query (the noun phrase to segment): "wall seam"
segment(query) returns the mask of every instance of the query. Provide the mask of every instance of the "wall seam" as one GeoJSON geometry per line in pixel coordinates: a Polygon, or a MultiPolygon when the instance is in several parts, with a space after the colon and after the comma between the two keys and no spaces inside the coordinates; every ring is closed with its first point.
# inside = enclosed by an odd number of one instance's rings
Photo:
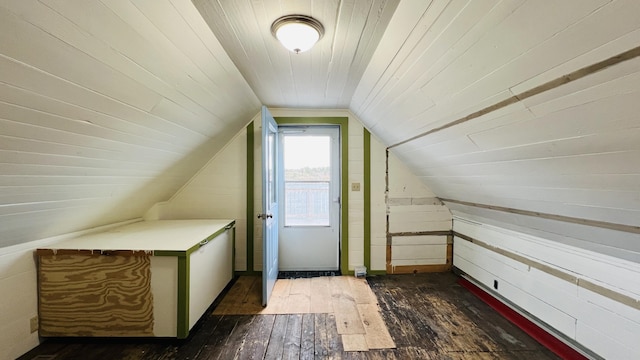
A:
{"type": "Polygon", "coordinates": [[[389,146],[388,149],[393,148],[446,129],[472,120],[505,107],[516,103],[528,98],[558,87],[595,73],[625,61],[633,59],[640,56],[640,46],[634,48],[588,66],[584,67],[523,92],[514,95],[501,101],[441,126],[432,129],[389,146]]]}
{"type": "Polygon", "coordinates": [[[596,227],[612,230],[638,234],[640,234],[640,226],[635,226],[588,219],[587,219],[540,212],[506,207],[469,202],[453,199],[439,198],[444,202],[452,203],[491,210],[504,212],[527,216],[536,217],[551,220],[559,221],[581,225],[596,227]]]}
{"type": "Polygon", "coordinates": [[[523,256],[512,252],[489,244],[469,236],[454,231],[453,234],[458,239],[469,242],[493,252],[511,259],[538,270],[562,280],[566,281],[584,289],[591,291],[597,294],[635,309],[640,310],[640,300],[615,291],[599,285],[593,282],[580,277],[565,272],[523,256]]]}

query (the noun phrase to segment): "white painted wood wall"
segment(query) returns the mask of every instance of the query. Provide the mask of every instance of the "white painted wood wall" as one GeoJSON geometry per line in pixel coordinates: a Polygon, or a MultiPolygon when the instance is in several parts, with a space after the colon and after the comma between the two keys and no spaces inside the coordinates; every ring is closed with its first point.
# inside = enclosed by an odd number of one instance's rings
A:
{"type": "MultiPolygon", "coordinates": [[[[236,249],[235,266],[238,271],[247,271],[246,246],[246,130],[243,129],[168,201],[156,204],[146,213],[146,219],[236,218],[236,249]]],[[[386,267],[386,222],[387,208],[385,194],[385,147],[373,136],[371,144],[372,173],[371,178],[372,213],[371,226],[371,270],[385,271],[386,267]]],[[[270,109],[274,116],[349,116],[349,187],[352,182],[364,183],[364,158],[363,127],[357,118],[347,111],[270,109]]],[[[439,205],[417,205],[413,206],[393,206],[393,213],[404,215],[391,218],[392,229],[397,231],[450,230],[451,217],[446,207],[439,205]]],[[[437,264],[446,262],[446,237],[415,237],[396,240],[396,265],[437,264]]],[[[364,191],[350,191],[349,204],[349,269],[364,264],[364,191]]],[[[391,167],[393,182],[392,195],[403,198],[421,198],[434,196],[398,159],[392,156],[391,167]]],[[[254,209],[261,207],[260,116],[254,116],[254,174],[255,178],[254,209]]],[[[254,270],[260,271],[262,265],[261,238],[262,230],[260,221],[254,221],[254,270]]]]}
{"type": "Polygon", "coordinates": [[[499,294],[576,342],[607,359],[640,359],[640,344],[638,337],[640,330],[640,264],[604,255],[511,230],[478,222],[477,218],[472,220],[455,217],[453,230],[492,246],[548,267],[552,271],[545,271],[457,237],[454,241],[454,265],[485,286],[492,293],[499,294]],[[635,308],[581,285],[585,281],[596,284],[615,294],[621,294],[635,300],[635,308]],[[565,276],[574,277],[578,281],[568,281],[552,273],[557,272],[565,276]],[[494,280],[498,280],[498,290],[493,290],[494,280]]]}
{"type": "MultiPolygon", "coordinates": [[[[634,0],[546,1],[524,1],[464,1],[400,2],[392,19],[354,95],[350,108],[386,145],[393,145],[456,120],[564,75],[640,46],[640,2],[634,0]]],[[[636,57],[595,73],[470,120],[392,148],[393,152],[439,197],[634,226],[640,223],[640,117],[640,58],[636,57]]],[[[638,251],[637,233],[609,244],[607,238],[591,239],[591,249],[614,255],[621,253],[618,249],[638,251]]],[[[555,224],[553,232],[562,235],[573,232],[570,226],[555,224]]],[[[520,225],[539,228],[535,220],[520,219],[520,225]]]]}
{"type": "MultiPolygon", "coordinates": [[[[448,209],[436,199],[434,194],[391,152],[388,160],[389,174],[389,190],[387,194],[387,163],[386,148],[377,136],[371,135],[371,270],[386,271],[387,253],[387,232],[394,233],[412,233],[424,231],[450,231],[452,226],[451,215],[448,209]],[[389,227],[387,230],[387,216],[389,216],[389,227]]],[[[412,236],[391,236],[392,251],[391,266],[446,264],[447,256],[447,236],[436,236],[414,235],[412,236]]]]}
{"type": "Polygon", "coordinates": [[[154,202],[167,199],[231,138],[259,108],[260,103],[189,0],[177,0],[114,2],[84,1],[25,1],[4,2],[0,7],[0,63],[2,70],[0,85],[1,187],[0,247],[35,240],[142,216],[154,202]]]}
{"type": "Polygon", "coordinates": [[[422,235],[421,232],[450,231],[452,227],[452,217],[450,212],[444,204],[436,198],[434,193],[409,170],[394,154],[390,151],[388,162],[389,191],[387,197],[387,207],[389,215],[389,232],[391,236],[391,266],[440,265],[447,263],[447,235],[422,235]]]}
{"type": "Polygon", "coordinates": [[[6,290],[0,292],[0,305],[2,320],[0,324],[0,359],[15,359],[39,344],[40,340],[37,332],[31,333],[30,328],[30,319],[38,315],[37,272],[34,253],[37,248],[49,246],[58,242],[94,232],[104,231],[111,228],[143,220],[140,218],[96,228],[11,246],[0,248],[0,288],[6,290]]]}
{"type": "Polygon", "coordinates": [[[371,219],[370,223],[371,243],[371,269],[367,270],[380,271],[386,271],[387,241],[387,215],[388,211],[386,201],[386,148],[379,138],[372,134],[370,139],[371,153],[371,175],[370,179],[371,183],[371,219]]]}
{"type": "Polygon", "coordinates": [[[228,143],[174,195],[168,201],[155,204],[145,215],[145,219],[154,220],[181,219],[236,219],[235,256],[235,271],[247,271],[246,254],[247,219],[246,206],[247,198],[246,193],[247,165],[246,150],[247,134],[246,129],[243,129],[228,143]]]}

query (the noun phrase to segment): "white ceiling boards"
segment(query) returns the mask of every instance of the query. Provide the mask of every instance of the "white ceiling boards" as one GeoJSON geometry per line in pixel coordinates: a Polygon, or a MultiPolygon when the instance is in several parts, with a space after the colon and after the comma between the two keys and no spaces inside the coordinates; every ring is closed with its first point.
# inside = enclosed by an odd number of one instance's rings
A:
{"type": "Polygon", "coordinates": [[[3,2],[0,6],[0,228],[0,247],[31,241],[139,217],[156,202],[168,199],[259,110],[260,103],[189,0],[135,1],[26,1],[3,2]]]}
{"type": "Polygon", "coordinates": [[[314,108],[347,108],[357,85],[399,1],[385,0],[333,0],[311,1],[270,0],[262,1],[238,0],[193,0],[196,6],[228,54],[262,102],[271,107],[314,108]],[[271,34],[271,24],[280,17],[294,14],[311,16],[321,22],[325,30],[324,36],[311,50],[298,54],[292,53],[283,48],[271,34]]]}

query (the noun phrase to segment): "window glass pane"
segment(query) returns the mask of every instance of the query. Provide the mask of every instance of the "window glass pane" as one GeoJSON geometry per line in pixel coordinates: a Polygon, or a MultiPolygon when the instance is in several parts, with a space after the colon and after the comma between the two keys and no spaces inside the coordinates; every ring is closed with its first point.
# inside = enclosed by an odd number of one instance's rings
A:
{"type": "Polygon", "coordinates": [[[315,136],[285,135],[283,140],[284,160],[284,184],[285,196],[284,213],[284,226],[330,226],[329,205],[330,201],[329,182],[331,177],[330,168],[331,153],[329,136],[315,136]]]}
{"type": "Polygon", "coordinates": [[[329,226],[329,182],[308,182],[285,182],[285,226],[329,226]]]}
{"type": "Polygon", "coordinates": [[[276,133],[269,133],[268,140],[269,143],[267,148],[269,152],[268,157],[268,163],[267,165],[269,177],[268,180],[268,190],[267,188],[268,195],[267,195],[271,204],[277,202],[276,193],[276,171],[275,166],[276,160],[276,153],[272,150],[275,149],[276,133]]]}

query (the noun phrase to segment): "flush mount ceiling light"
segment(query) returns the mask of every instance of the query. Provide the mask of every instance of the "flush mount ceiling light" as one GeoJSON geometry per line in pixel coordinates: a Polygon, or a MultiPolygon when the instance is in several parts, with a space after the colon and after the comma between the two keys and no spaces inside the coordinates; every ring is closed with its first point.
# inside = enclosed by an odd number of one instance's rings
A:
{"type": "Polygon", "coordinates": [[[309,50],[324,35],[324,27],[319,21],[311,17],[303,15],[286,15],[275,20],[271,26],[271,31],[274,37],[280,41],[285,48],[297,54],[309,50]]]}

